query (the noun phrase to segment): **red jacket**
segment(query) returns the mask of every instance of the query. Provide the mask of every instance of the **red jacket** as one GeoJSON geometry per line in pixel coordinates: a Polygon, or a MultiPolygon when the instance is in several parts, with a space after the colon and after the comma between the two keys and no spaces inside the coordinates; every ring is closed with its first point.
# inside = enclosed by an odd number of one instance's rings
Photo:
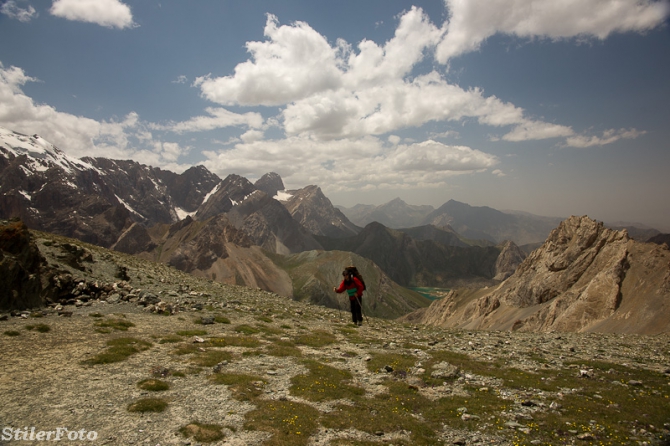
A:
{"type": "Polygon", "coordinates": [[[363,292],[365,288],[359,279],[354,276],[352,281],[348,283],[343,280],[339,287],[335,291],[340,294],[346,290],[350,300],[352,301],[362,297],[363,292]]]}

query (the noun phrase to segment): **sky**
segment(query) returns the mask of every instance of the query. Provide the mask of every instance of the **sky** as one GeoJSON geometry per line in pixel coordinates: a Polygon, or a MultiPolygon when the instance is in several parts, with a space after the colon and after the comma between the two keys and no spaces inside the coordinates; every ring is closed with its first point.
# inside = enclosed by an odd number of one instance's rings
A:
{"type": "Polygon", "coordinates": [[[70,155],[127,159],[178,172],[200,163],[223,178],[232,172],[254,181],[268,171],[280,174],[288,190],[317,184],[335,205],[382,204],[398,197],[410,204],[439,206],[451,199],[474,205],[558,217],[585,215],[610,223],[634,221],[670,233],[670,5],[668,0],[492,0],[238,1],[216,0],[0,0],[0,127],[45,138],[70,155]]]}

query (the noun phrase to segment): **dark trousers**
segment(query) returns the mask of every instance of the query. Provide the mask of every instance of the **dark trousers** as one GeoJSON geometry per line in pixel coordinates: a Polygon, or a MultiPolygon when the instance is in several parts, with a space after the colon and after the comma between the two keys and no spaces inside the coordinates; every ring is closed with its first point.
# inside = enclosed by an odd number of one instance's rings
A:
{"type": "Polygon", "coordinates": [[[361,305],[360,302],[361,302],[361,298],[354,298],[354,300],[350,300],[352,317],[352,321],[355,323],[361,322],[363,321],[361,305]]]}

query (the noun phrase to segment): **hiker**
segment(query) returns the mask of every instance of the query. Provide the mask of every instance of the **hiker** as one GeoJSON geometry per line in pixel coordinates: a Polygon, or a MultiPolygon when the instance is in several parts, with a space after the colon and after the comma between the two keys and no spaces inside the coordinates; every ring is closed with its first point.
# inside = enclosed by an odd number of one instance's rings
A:
{"type": "Polygon", "coordinates": [[[349,297],[351,308],[352,320],[355,325],[361,326],[363,321],[362,312],[362,294],[365,289],[365,285],[355,266],[345,268],[343,272],[343,280],[339,287],[334,287],[333,289],[337,294],[346,291],[349,297]]]}

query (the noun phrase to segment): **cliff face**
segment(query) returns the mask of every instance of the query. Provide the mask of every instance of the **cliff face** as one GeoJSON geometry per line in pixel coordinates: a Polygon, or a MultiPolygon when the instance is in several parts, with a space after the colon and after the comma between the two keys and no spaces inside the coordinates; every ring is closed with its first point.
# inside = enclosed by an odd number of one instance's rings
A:
{"type": "Polygon", "coordinates": [[[0,222],[0,310],[23,310],[28,308],[37,307],[44,303],[41,296],[42,288],[40,277],[40,265],[43,259],[26,225],[19,221],[14,222],[0,222]]]}
{"type": "Polygon", "coordinates": [[[651,334],[666,331],[670,328],[670,252],[667,247],[637,242],[630,239],[625,231],[613,231],[586,217],[572,217],[561,223],[550,235],[542,247],[531,253],[512,276],[493,290],[452,292],[447,298],[434,303],[420,318],[422,322],[441,326],[530,331],[595,331],[651,334]]]}

